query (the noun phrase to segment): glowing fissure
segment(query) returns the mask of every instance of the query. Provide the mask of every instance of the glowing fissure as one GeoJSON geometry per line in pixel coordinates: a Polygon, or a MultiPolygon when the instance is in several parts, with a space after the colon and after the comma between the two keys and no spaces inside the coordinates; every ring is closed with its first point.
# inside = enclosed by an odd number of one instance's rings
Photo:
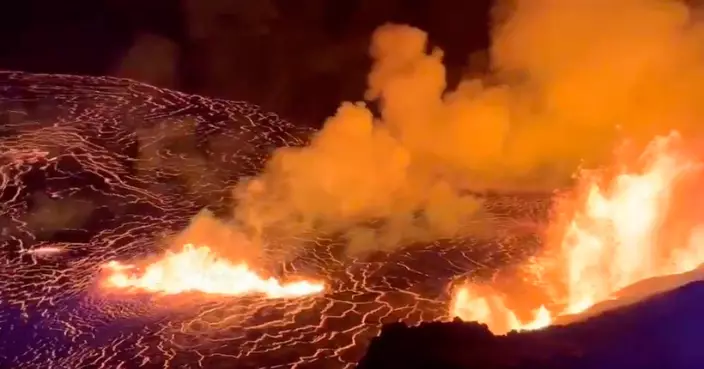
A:
{"type": "Polygon", "coordinates": [[[225,259],[219,258],[206,246],[195,246],[187,243],[180,252],[169,252],[162,258],[146,266],[141,274],[129,273],[137,267],[116,262],[107,263],[106,267],[110,273],[106,280],[106,286],[121,289],[166,294],[176,294],[188,292],[199,292],[218,295],[231,295],[236,296],[258,294],[271,298],[280,298],[304,296],[322,292],[325,287],[323,283],[306,280],[284,283],[274,278],[263,278],[253,271],[244,263],[234,264],[225,259]]]}
{"type": "Polygon", "coordinates": [[[464,320],[485,322],[494,333],[505,333],[512,330],[526,330],[542,328],[551,324],[556,316],[581,313],[600,302],[610,299],[615,292],[642,280],[664,275],[683,273],[694,269],[704,261],[704,251],[698,241],[700,233],[695,226],[690,231],[689,241],[684,247],[669,245],[659,239],[665,221],[671,211],[670,204],[678,178],[700,169],[699,163],[684,156],[676,145],[681,142],[678,133],[653,139],[639,160],[643,169],[638,171],[624,170],[610,180],[606,180],[604,173],[583,173],[576,195],[584,194],[572,212],[555,250],[548,250],[543,260],[552,261],[559,277],[548,281],[547,291],[564,291],[533,312],[533,318],[521,322],[513,310],[507,306],[506,297],[494,289],[473,285],[462,286],[456,290],[451,305],[451,314],[464,320]],[[545,306],[559,306],[550,310],[545,306]]]}

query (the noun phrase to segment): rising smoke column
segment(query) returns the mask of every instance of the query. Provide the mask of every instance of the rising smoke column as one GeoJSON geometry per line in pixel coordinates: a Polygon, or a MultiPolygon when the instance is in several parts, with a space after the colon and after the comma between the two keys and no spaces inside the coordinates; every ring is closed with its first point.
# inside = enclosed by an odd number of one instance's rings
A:
{"type": "Polygon", "coordinates": [[[587,167],[607,161],[615,143],[626,137],[643,144],[655,135],[675,128],[684,134],[699,133],[704,111],[704,62],[702,28],[693,10],[680,1],[642,0],[611,1],[607,0],[533,0],[496,3],[497,13],[501,16],[494,26],[490,75],[463,80],[456,89],[448,91],[441,50],[428,46],[427,35],[419,29],[401,25],[384,25],[373,34],[370,51],[374,64],[369,76],[366,100],[379,103],[381,114],[376,118],[364,104],[344,103],[305,148],[283,148],[276,151],[261,175],[239,185],[234,192],[240,204],[234,212],[241,223],[258,234],[299,234],[305,232],[346,232],[351,241],[351,252],[393,247],[413,241],[455,236],[464,231],[471,220],[481,219],[481,203],[467,191],[490,189],[549,189],[568,184],[578,165],[587,167]]]}

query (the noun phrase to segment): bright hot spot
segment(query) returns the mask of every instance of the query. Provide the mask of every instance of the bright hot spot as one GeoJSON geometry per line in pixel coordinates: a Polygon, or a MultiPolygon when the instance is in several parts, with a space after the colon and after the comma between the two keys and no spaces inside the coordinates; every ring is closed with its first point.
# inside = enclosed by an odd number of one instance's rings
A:
{"type": "Polygon", "coordinates": [[[271,298],[287,298],[305,296],[322,292],[325,288],[324,284],[317,281],[302,280],[291,282],[282,282],[272,277],[263,278],[244,263],[235,264],[214,254],[211,249],[205,246],[195,246],[187,243],[180,252],[167,252],[165,256],[143,268],[143,272],[138,273],[135,266],[112,262],[105,266],[109,273],[104,284],[109,288],[165,294],[176,294],[188,292],[197,292],[209,294],[238,296],[247,295],[261,295],[271,298]]]}
{"type": "Polygon", "coordinates": [[[581,174],[576,191],[557,202],[553,231],[548,233],[545,252],[538,258],[542,267],[533,272],[531,284],[538,287],[545,297],[543,303],[532,309],[520,319],[514,307],[525,308],[525,297],[514,293],[510,294],[488,285],[466,284],[456,289],[451,303],[450,314],[466,321],[479,321],[487,324],[494,333],[502,334],[512,330],[526,330],[537,329],[551,325],[556,317],[582,313],[598,303],[612,299],[615,293],[638,282],[660,276],[683,273],[693,270],[704,262],[703,217],[697,215],[696,193],[688,194],[686,186],[701,175],[701,164],[684,151],[680,136],[675,133],[654,139],[632,165],[622,165],[614,171],[585,172],[581,174]]]}

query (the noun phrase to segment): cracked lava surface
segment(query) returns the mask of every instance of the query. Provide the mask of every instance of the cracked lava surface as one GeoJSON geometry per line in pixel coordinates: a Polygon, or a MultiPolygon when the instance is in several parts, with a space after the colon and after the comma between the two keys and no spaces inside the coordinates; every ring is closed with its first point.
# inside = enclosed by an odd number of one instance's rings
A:
{"type": "Polygon", "coordinates": [[[103,265],[114,260],[133,260],[160,252],[156,240],[181,231],[203,207],[226,203],[229,188],[241,177],[257,173],[274,147],[302,144],[311,130],[293,125],[248,103],[209,99],[118,79],[4,72],[0,76],[0,367],[27,368],[232,368],[334,368],[353,367],[366,350],[369,340],[378,334],[382,324],[399,320],[409,324],[448,318],[449,286],[456,279],[490,274],[498,267],[526,257],[539,246],[533,233],[508,231],[544,221],[549,206],[547,197],[506,196],[489,199],[492,213],[508,226],[489,242],[467,239],[430,243],[363,260],[342,257],[336,240],[310,239],[306,253],[280,268],[281,276],[306,274],[327,284],[324,293],[291,299],[271,299],[255,296],[111,296],[95,288],[103,265]],[[187,153],[174,147],[175,140],[196,147],[187,153]]]}

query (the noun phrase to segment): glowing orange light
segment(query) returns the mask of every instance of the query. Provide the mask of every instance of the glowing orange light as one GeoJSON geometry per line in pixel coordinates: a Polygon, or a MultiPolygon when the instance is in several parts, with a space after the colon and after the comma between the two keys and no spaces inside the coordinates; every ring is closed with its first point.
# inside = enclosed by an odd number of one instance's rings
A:
{"type": "Polygon", "coordinates": [[[483,293],[479,291],[473,286],[462,286],[455,291],[451,307],[451,312],[453,316],[457,316],[466,321],[477,321],[487,324],[493,332],[502,334],[514,330],[533,330],[543,328],[551,324],[552,320],[552,315],[545,306],[541,306],[533,312],[533,318],[527,321],[521,321],[513,311],[507,307],[504,300],[499,294],[489,293],[483,293]]]}
{"type": "Polygon", "coordinates": [[[187,292],[200,292],[209,294],[230,295],[238,296],[243,295],[260,294],[270,298],[298,297],[322,292],[325,287],[323,283],[305,280],[293,282],[283,283],[274,278],[263,278],[253,271],[245,263],[234,264],[227,260],[219,258],[206,246],[196,247],[188,243],[180,252],[169,252],[161,259],[145,267],[144,272],[139,275],[129,272],[137,268],[131,265],[126,265],[115,262],[107,263],[106,268],[111,272],[105,281],[108,287],[166,294],[175,294],[187,292]]]}
{"type": "Polygon", "coordinates": [[[658,239],[669,211],[675,184],[679,178],[700,168],[699,164],[683,155],[676,147],[680,139],[678,133],[654,139],[640,158],[641,171],[623,171],[607,182],[602,174],[582,175],[580,189],[586,192],[576,198],[581,199],[562,233],[556,252],[549,256],[559,268],[559,279],[550,281],[552,290],[565,290],[558,300],[548,302],[559,304],[560,310],[551,312],[543,306],[536,312],[534,319],[528,322],[520,322],[512,310],[506,307],[503,296],[496,290],[479,291],[476,286],[466,285],[457,289],[451,304],[451,314],[465,320],[483,321],[496,333],[504,333],[511,330],[525,330],[541,328],[551,324],[555,316],[581,313],[599,302],[610,299],[614,293],[639,281],[659,276],[686,272],[694,269],[704,261],[704,245],[700,240],[702,233],[693,228],[688,244],[675,248],[658,239]]]}

